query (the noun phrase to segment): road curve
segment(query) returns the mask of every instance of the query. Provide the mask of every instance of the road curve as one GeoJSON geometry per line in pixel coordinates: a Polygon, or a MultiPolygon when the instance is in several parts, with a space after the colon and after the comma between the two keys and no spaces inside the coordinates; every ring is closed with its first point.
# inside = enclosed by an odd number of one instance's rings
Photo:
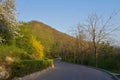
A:
{"type": "Polygon", "coordinates": [[[65,62],[63,62],[57,59],[55,59],[54,64],[55,64],[55,68],[52,69],[44,73],[40,74],[41,75],[34,80],[114,80],[110,75],[101,71],[94,69],[79,65],[67,63],[65,62]]]}

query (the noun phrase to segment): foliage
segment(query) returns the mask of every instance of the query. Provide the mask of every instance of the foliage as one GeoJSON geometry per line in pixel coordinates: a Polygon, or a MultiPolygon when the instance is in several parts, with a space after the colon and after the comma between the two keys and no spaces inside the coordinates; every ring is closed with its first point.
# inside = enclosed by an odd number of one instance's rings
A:
{"type": "Polygon", "coordinates": [[[63,52],[62,56],[63,60],[70,62],[75,63],[86,65],[102,68],[115,72],[119,72],[120,74],[120,67],[119,69],[120,63],[119,64],[120,60],[118,57],[120,57],[120,47],[119,50],[113,46],[112,47],[108,41],[109,35],[113,34],[116,30],[120,28],[119,24],[117,27],[112,27],[114,26],[112,22],[111,21],[116,13],[115,13],[111,15],[106,19],[104,19],[96,14],[95,14],[88,16],[88,20],[87,21],[85,24],[80,24],[77,26],[77,30],[72,30],[75,31],[75,41],[71,43],[65,43],[64,49],[63,47],[62,47],[64,51],[63,52]],[[69,44],[74,44],[74,49],[72,45],[69,44]],[[73,49],[73,51],[71,51],[71,48],[73,49]],[[112,24],[113,26],[110,25],[112,24]],[[65,47],[66,45],[67,47],[65,47]]]}
{"type": "Polygon", "coordinates": [[[44,51],[46,56],[52,58],[57,57],[61,54],[63,53],[62,50],[63,48],[64,50],[64,44],[70,40],[72,41],[70,42],[72,42],[74,38],[64,33],[62,33],[52,28],[52,27],[45,24],[41,22],[36,21],[32,21],[27,24],[29,25],[31,30],[37,37],[41,42],[42,43],[44,47],[44,51]]]}
{"type": "Polygon", "coordinates": [[[48,59],[46,60],[28,60],[16,61],[11,64],[12,72],[11,77],[19,77],[24,76],[31,73],[38,71],[39,71],[48,67],[52,66],[53,62],[53,60],[48,59]]]}
{"type": "Polygon", "coordinates": [[[105,55],[99,58],[99,66],[98,64],[99,67],[113,72],[117,72],[120,73],[120,66],[119,68],[120,64],[119,62],[120,60],[118,57],[120,57],[120,54],[112,54],[110,55],[105,55]]]}
{"type": "MultiPolygon", "coordinates": [[[[103,43],[100,45],[99,46],[98,52],[100,53],[98,56],[98,68],[100,68],[108,70],[114,72],[120,73],[120,66],[119,68],[120,64],[119,60],[120,62],[120,60],[119,56],[120,58],[120,48],[116,48],[109,45],[109,43],[103,43]]],[[[81,64],[89,66],[94,66],[95,68],[94,59],[94,54],[93,56],[91,49],[89,53],[88,54],[89,48],[87,52],[86,50],[87,53],[84,52],[84,54],[83,52],[84,56],[80,54],[81,55],[76,55],[79,57],[75,57],[77,56],[72,54],[71,56],[71,53],[65,54],[63,55],[67,57],[65,58],[66,57],[62,57],[64,61],[70,62],[74,63],[81,64]],[[83,59],[81,59],[82,57],[83,59]],[[82,60],[82,64],[81,61],[82,60]]]]}
{"type": "Polygon", "coordinates": [[[0,43],[1,45],[3,41],[4,43],[5,39],[4,39],[0,36],[0,43]]]}
{"type": "Polygon", "coordinates": [[[18,30],[16,19],[15,7],[15,3],[14,0],[3,0],[0,5],[0,37],[5,40],[2,40],[2,43],[8,43],[6,44],[13,43],[11,41],[12,39],[17,37],[19,35],[18,30]]]}
{"type": "Polygon", "coordinates": [[[17,48],[17,47],[13,45],[14,46],[3,45],[1,46],[0,47],[0,58],[5,59],[6,56],[10,56],[11,57],[15,60],[21,60],[32,59],[32,57],[23,50],[19,48],[17,48]]]}
{"type": "Polygon", "coordinates": [[[35,51],[30,40],[31,39],[31,35],[33,35],[33,33],[32,33],[30,28],[27,23],[20,23],[23,24],[18,27],[21,29],[19,33],[23,36],[16,39],[16,46],[22,49],[28,53],[28,54],[32,55],[35,51]]]}
{"type": "Polygon", "coordinates": [[[41,43],[39,43],[41,42],[37,40],[31,30],[28,24],[27,23],[23,23],[21,24],[23,25],[19,26],[21,30],[20,34],[21,33],[23,36],[21,37],[16,39],[16,45],[20,48],[24,50],[29,54],[33,56],[35,58],[37,58],[42,59],[44,56],[43,47],[41,43]]]}
{"type": "Polygon", "coordinates": [[[41,43],[40,42],[39,40],[38,42],[34,36],[31,37],[31,42],[35,50],[35,54],[34,52],[33,57],[37,58],[38,59],[43,59],[44,55],[43,51],[43,47],[41,43]]]}
{"type": "Polygon", "coordinates": [[[107,43],[105,44],[106,43],[102,43],[100,49],[99,50],[101,51],[98,51],[102,54],[100,55],[99,53],[98,64],[99,62],[98,67],[114,72],[119,72],[120,74],[120,67],[119,69],[120,63],[119,62],[120,60],[119,56],[120,58],[120,54],[118,51],[116,54],[117,48],[115,48],[111,46],[107,43]]]}
{"type": "MultiPolygon", "coordinates": [[[[12,69],[12,73],[11,75],[12,77],[17,76],[21,76],[37,71],[41,70],[50,66],[54,63],[53,62],[52,60],[42,60],[44,57],[43,47],[41,43],[37,40],[35,36],[32,32],[28,24],[27,23],[23,23],[18,25],[18,23],[16,21],[15,3],[15,1],[14,0],[2,0],[0,4],[0,58],[1,60],[5,60],[6,57],[10,57],[12,61],[12,58],[14,62],[11,64],[10,64],[12,69]],[[41,59],[39,60],[34,60],[36,59],[41,59]],[[22,30],[19,30],[20,29],[22,30]]],[[[50,42],[52,42],[51,39],[52,38],[49,38],[50,42]]],[[[47,49],[49,53],[49,50],[50,48],[47,49]]],[[[51,43],[50,44],[51,46],[51,43]]],[[[6,66],[6,63],[5,64],[6,66]]]]}
{"type": "MultiPolygon", "coordinates": [[[[91,42],[92,44],[93,49],[94,53],[93,51],[96,67],[97,67],[98,63],[98,55],[101,53],[98,53],[98,51],[99,45],[102,44],[100,43],[104,41],[104,42],[108,40],[109,36],[109,35],[113,34],[113,32],[117,31],[117,28],[118,30],[120,26],[119,25],[115,27],[112,22],[113,17],[117,14],[115,13],[111,14],[108,18],[105,19],[101,16],[96,15],[98,14],[93,14],[89,16],[88,17],[88,18],[85,24],[80,24],[76,27],[78,27],[76,31],[76,34],[78,34],[77,37],[81,36],[80,33],[84,32],[83,33],[82,36],[84,36],[83,34],[85,34],[86,39],[84,39],[84,41],[87,40],[91,42]]],[[[82,47],[84,46],[83,44],[82,47]]],[[[79,42],[80,44],[80,41],[79,42]]]]}
{"type": "MultiPolygon", "coordinates": [[[[42,23],[35,21],[33,21],[29,23],[30,28],[31,28],[33,33],[35,33],[35,35],[38,35],[41,42],[45,47],[45,52],[47,52],[47,56],[52,57],[50,56],[54,57],[58,54],[63,60],[74,63],[86,65],[90,66],[94,66],[95,68],[95,56],[94,52],[93,43],[90,41],[86,40],[86,36],[88,39],[90,37],[89,34],[85,35],[84,31],[82,31],[82,28],[77,26],[77,32],[74,34],[76,34],[74,38],[70,36],[60,33],[49,27],[49,26],[42,23]]],[[[109,42],[105,43],[106,42],[101,43],[104,40],[102,39],[100,43],[97,46],[100,46],[97,49],[98,54],[99,52],[98,59],[98,67],[101,68],[107,69],[111,71],[118,72],[120,72],[119,63],[120,60],[119,59],[120,50],[118,47],[118,49],[111,46],[110,46],[109,42]]],[[[98,39],[97,36],[96,39],[98,39]]],[[[96,30],[98,29],[97,27],[96,30]]],[[[99,33],[99,30],[98,31],[99,33]]]]}

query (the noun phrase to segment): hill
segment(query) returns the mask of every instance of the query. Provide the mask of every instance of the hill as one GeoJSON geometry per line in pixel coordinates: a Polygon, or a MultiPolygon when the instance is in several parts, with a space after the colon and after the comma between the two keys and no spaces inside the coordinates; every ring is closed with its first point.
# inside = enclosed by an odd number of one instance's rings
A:
{"type": "Polygon", "coordinates": [[[56,55],[54,54],[60,53],[61,50],[59,50],[63,48],[63,45],[65,48],[65,44],[69,43],[75,39],[71,36],[61,32],[53,28],[52,27],[41,22],[36,21],[32,21],[27,24],[30,26],[30,27],[32,31],[35,35],[37,35],[38,38],[42,43],[45,47],[45,53],[49,54],[47,53],[51,54],[56,55]]]}

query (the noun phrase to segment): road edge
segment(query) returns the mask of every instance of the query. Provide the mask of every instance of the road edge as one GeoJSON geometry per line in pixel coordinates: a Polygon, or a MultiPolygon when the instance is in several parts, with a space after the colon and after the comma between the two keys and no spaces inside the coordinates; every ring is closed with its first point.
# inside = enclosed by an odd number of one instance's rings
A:
{"type": "MultiPolygon", "coordinates": [[[[93,67],[89,66],[85,66],[91,68],[98,70],[99,70],[108,74],[112,76],[111,77],[115,80],[120,80],[120,78],[119,78],[113,73],[104,69],[93,67]]],[[[84,65],[83,64],[83,66],[84,66],[84,65]]],[[[120,74],[119,73],[119,75],[120,75],[120,74]]]]}
{"type": "MultiPolygon", "coordinates": [[[[104,69],[94,67],[85,65],[79,64],[75,64],[78,65],[84,66],[90,68],[91,68],[104,72],[108,74],[115,80],[120,80],[120,78],[117,77],[117,75],[120,75],[120,74],[113,73],[104,69]]],[[[61,60],[61,61],[66,62],[68,61],[61,60]]],[[[70,63],[72,62],[67,62],[70,63]]],[[[74,64],[76,63],[71,63],[74,64]]]]}

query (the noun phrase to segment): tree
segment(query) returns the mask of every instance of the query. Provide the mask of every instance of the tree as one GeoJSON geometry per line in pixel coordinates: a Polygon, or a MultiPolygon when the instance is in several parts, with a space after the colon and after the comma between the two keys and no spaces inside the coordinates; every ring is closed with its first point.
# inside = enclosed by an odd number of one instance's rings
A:
{"type": "Polygon", "coordinates": [[[85,38],[84,32],[81,25],[78,24],[75,31],[75,53],[76,51],[75,57],[79,57],[77,59],[79,60],[75,60],[78,62],[82,64],[83,64],[84,57],[85,53],[85,51],[87,48],[87,41],[84,40],[85,38]]]}
{"type": "Polygon", "coordinates": [[[97,14],[90,15],[88,18],[88,21],[86,25],[84,25],[84,29],[85,29],[88,36],[87,37],[92,41],[94,50],[95,60],[95,64],[97,68],[98,60],[97,62],[98,56],[98,51],[97,51],[99,47],[99,44],[104,41],[106,41],[108,36],[112,34],[112,32],[116,31],[119,27],[120,26],[114,26],[111,21],[112,21],[112,20],[114,16],[115,15],[117,14],[116,13],[112,14],[112,15],[108,17],[109,18],[105,20],[104,21],[102,17],[97,15],[97,14]]]}
{"type": "Polygon", "coordinates": [[[16,46],[22,49],[28,53],[28,54],[32,55],[34,53],[34,49],[31,42],[31,35],[33,35],[32,31],[27,23],[21,23],[20,27],[19,25],[20,30],[19,34],[23,35],[22,36],[17,38],[16,41],[16,46]]]}
{"type": "Polygon", "coordinates": [[[0,2],[0,37],[3,39],[6,39],[4,41],[2,40],[2,41],[7,43],[8,42],[9,44],[9,40],[12,38],[16,38],[19,34],[18,33],[18,29],[16,19],[15,5],[15,1],[13,0],[2,0],[2,2],[0,2]]]}

